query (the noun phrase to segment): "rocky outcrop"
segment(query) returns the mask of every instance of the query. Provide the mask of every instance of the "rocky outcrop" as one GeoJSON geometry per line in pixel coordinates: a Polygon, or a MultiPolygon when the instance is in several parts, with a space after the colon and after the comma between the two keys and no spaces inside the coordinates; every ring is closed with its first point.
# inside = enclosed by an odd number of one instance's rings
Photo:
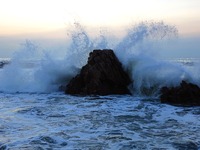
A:
{"type": "Polygon", "coordinates": [[[187,106],[200,106],[200,89],[197,85],[190,83],[188,83],[184,81],[183,80],[179,87],[173,87],[169,88],[167,87],[163,87],[161,90],[161,94],[160,99],[162,103],[166,103],[178,105],[187,106]]]}
{"type": "Polygon", "coordinates": [[[9,61],[0,61],[0,68],[2,68],[6,65],[9,64],[9,61]]]}
{"type": "Polygon", "coordinates": [[[89,54],[88,63],[84,66],[83,66],[80,72],[77,76],[72,79],[66,87],[65,93],[69,94],[90,95],[100,95],[121,94],[130,94],[130,93],[127,87],[131,82],[131,81],[128,75],[123,69],[121,63],[120,63],[112,50],[95,50],[89,54]]]}

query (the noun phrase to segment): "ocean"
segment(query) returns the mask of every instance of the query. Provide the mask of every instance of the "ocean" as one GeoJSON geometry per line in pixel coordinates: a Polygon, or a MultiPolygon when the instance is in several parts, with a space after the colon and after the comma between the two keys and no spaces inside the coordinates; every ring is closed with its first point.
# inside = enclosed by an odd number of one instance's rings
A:
{"type": "Polygon", "coordinates": [[[27,39],[21,50],[15,52],[12,58],[6,59],[1,58],[0,79],[0,150],[37,150],[50,149],[103,150],[109,149],[114,150],[150,149],[158,150],[196,150],[200,149],[200,112],[199,107],[188,107],[174,106],[160,103],[159,96],[159,91],[162,86],[177,86],[183,80],[200,85],[200,77],[199,58],[183,58],[163,59],[156,55],[154,50],[160,48],[158,44],[160,41],[165,42],[177,36],[177,30],[173,26],[167,25],[162,22],[143,22],[129,29],[126,35],[116,43],[112,43],[113,39],[101,34],[95,39],[91,39],[88,34],[79,23],[75,23],[75,30],[70,31],[71,40],[68,48],[65,53],[58,57],[54,55],[58,50],[56,49],[54,53],[45,51],[27,39]],[[74,96],[65,94],[58,90],[60,85],[66,85],[80,70],[87,62],[88,54],[94,49],[103,49],[108,48],[113,49],[116,55],[133,81],[129,88],[133,95],[83,96],[74,96]],[[5,61],[6,65],[2,65],[5,61]]]}

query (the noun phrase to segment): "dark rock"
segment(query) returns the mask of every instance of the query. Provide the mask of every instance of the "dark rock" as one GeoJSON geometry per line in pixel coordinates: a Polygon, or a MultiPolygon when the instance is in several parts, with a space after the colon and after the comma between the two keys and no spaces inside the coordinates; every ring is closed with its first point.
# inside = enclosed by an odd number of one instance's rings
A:
{"type": "Polygon", "coordinates": [[[198,145],[195,143],[191,141],[186,141],[183,143],[175,143],[177,142],[173,143],[174,148],[181,150],[198,150],[198,145]]]}
{"type": "Polygon", "coordinates": [[[70,94],[91,95],[100,95],[119,94],[130,94],[130,93],[127,87],[131,82],[131,81],[129,77],[126,72],[125,73],[122,67],[121,63],[120,63],[112,50],[95,50],[89,54],[88,63],[84,66],[83,66],[79,74],[70,81],[66,88],[65,93],[70,94]]]}
{"type": "Polygon", "coordinates": [[[66,86],[64,85],[60,85],[58,89],[58,91],[60,91],[64,92],[66,90],[66,86]]]}
{"type": "Polygon", "coordinates": [[[172,88],[167,87],[163,87],[161,90],[161,94],[160,99],[162,103],[168,103],[177,105],[192,106],[200,106],[200,89],[197,85],[190,83],[188,83],[184,81],[183,80],[179,87],[170,87],[172,88]]]}
{"type": "Polygon", "coordinates": [[[2,68],[6,65],[10,63],[9,61],[0,61],[0,68],[2,68]]]}

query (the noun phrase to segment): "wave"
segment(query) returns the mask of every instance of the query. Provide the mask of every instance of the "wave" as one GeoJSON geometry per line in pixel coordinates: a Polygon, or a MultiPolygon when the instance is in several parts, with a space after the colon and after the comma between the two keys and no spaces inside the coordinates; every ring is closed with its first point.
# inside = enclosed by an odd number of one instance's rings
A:
{"type": "MultiPolygon", "coordinates": [[[[131,91],[135,94],[156,94],[162,86],[176,86],[183,80],[185,80],[200,85],[200,79],[199,77],[200,69],[197,62],[190,67],[179,63],[175,63],[171,61],[161,60],[157,54],[160,48],[159,42],[164,42],[170,39],[177,38],[178,34],[178,30],[174,26],[168,25],[163,22],[156,22],[146,21],[132,26],[127,30],[127,34],[119,40],[117,44],[113,44],[113,38],[100,30],[99,35],[95,38],[91,38],[81,24],[77,22],[74,23],[74,27],[69,32],[70,40],[70,44],[61,58],[58,59],[54,54],[44,50],[40,47],[27,40],[20,51],[15,52],[9,64],[5,65],[3,69],[0,70],[0,92],[52,92],[57,91],[59,86],[68,83],[71,78],[77,74],[82,66],[86,64],[89,53],[94,49],[107,49],[105,48],[113,49],[121,62],[124,68],[129,74],[133,82],[130,86],[131,91]]],[[[55,49],[55,53],[60,50],[59,49],[55,49]]]]}

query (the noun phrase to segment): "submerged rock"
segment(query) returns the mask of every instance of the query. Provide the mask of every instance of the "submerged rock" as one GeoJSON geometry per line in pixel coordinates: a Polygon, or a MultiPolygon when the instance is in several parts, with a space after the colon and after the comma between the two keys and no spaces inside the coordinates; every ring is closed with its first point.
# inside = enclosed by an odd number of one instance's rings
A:
{"type": "Polygon", "coordinates": [[[130,94],[130,93],[127,87],[131,82],[131,81],[128,75],[123,69],[121,64],[115,55],[113,51],[114,50],[95,50],[89,54],[88,63],[84,66],[83,66],[79,74],[70,81],[66,88],[65,93],[70,94],[91,95],[100,95],[119,94],[130,94]]]}
{"type": "Polygon", "coordinates": [[[163,87],[161,90],[161,94],[160,99],[162,103],[166,103],[178,105],[191,106],[200,106],[200,89],[197,85],[190,83],[188,83],[184,81],[183,80],[179,87],[170,87],[172,88],[167,87],[163,87]]]}

